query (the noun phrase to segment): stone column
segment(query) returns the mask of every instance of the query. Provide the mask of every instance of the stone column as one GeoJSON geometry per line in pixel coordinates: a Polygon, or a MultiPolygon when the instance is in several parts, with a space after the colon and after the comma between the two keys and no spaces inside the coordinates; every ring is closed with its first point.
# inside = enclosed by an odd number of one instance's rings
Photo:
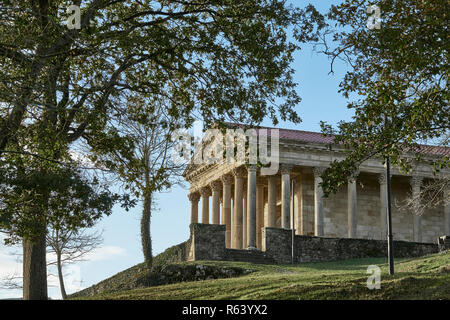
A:
{"type": "Polygon", "coordinates": [[[261,250],[261,245],[262,237],[261,239],[262,232],[262,228],[264,224],[264,184],[260,182],[257,182],[256,187],[256,247],[261,250]]]}
{"type": "Polygon", "coordinates": [[[233,170],[235,180],[234,197],[234,202],[232,236],[233,240],[232,243],[232,247],[236,249],[242,249],[243,241],[242,243],[243,230],[242,226],[243,216],[243,187],[244,179],[246,175],[246,169],[240,167],[233,170]]]}
{"type": "Polygon", "coordinates": [[[444,190],[444,213],[445,225],[444,232],[445,230],[445,235],[450,236],[450,188],[446,188],[448,189],[444,190]]]}
{"type": "Polygon", "coordinates": [[[244,249],[248,247],[247,235],[248,233],[248,226],[247,228],[248,223],[247,206],[248,206],[247,197],[247,186],[246,182],[244,182],[243,191],[243,211],[242,228],[243,232],[242,239],[242,248],[244,249]]]}
{"type": "Polygon", "coordinates": [[[293,192],[294,202],[294,206],[293,210],[294,218],[295,222],[294,229],[296,229],[296,234],[304,234],[302,231],[303,226],[302,225],[302,208],[303,204],[302,197],[302,176],[298,176],[295,180],[295,188],[293,192]]]}
{"type": "Polygon", "coordinates": [[[218,181],[214,181],[209,185],[211,186],[212,194],[212,224],[220,224],[220,199],[221,183],[218,181]]]}
{"type": "Polygon", "coordinates": [[[357,238],[357,200],[356,181],[357,173],[356,173],[348,179],[348,234],[348,238],[357,238]]]}
{"type": "Polygon", "coordinates": [[[423,177],[418,176],[414,176],[410,178],[410,183],[412,191],[412,200],[414,204],[413,210],[414,220],[413,226],[414,226],[413,238],[415,242],[422,242],[422,214],[420,206],[420,188],[422,183],[423,177]]]}
{"type": "Polygon", "coordinates": [[[209,187],[204,187],[200,190],[202,202],[202,223],[207,224],[209,223],[209,197],[211,194],[211,188],[209,187]]]}
{"type": "Polygon", "coordinates": [[[247,184],[247,235],[248,249],[256,249],[256,228],[257,210],[256,205],[257,207],[256,182],[256,166],[251,164],[248,169],[247,184]]]}
{"type": "Polygon", "coordinates": [[[320,176],[326,168],[318,167],[313,167],[314,179],[314,216],[315,236],[324,236],[324,225],[323,202],[323,191],[320,185],[321,181],[322,183],[322,178],[320,176]]]}
{"type": "Polygon", "coordinates": [[[191,203],[191,216],[190,223],[198,223],[198,204],[200,197],[199,193],[195,192],[196,193],[192,193],[188,194],[188,197],[191,203]]]}
{"type": "Polygon", "coordinates": [[[268,216],[267,227],[275,227],[276,223],[276,210],[277,192],[276,188],[277,184],[276,181],[276,176],[274,175],[270,175],[272,176],[268,176],[268,216]]]}
{"type": "Polygon", "coordinates": [[[222,224],[225,224],[226,228],[225,231],[226,229],[225,237],[226,247],[230,248],[231,246],[231,192],[232,176],[228,175],[224,175],[221,179],[223,184],[223,219],[222,224]]]}
{"type": "Polygon", "coordinates": [[[225,224],[224,209],[223,197],[223,193],[221,192],[219,197],[220,207],[220,224],[224,225],[225,224]]]}
{"type": "Polygon", "coordinates": [[[282,228],[286,229],[290,229],[290,205],[291,207],[290,198],[290,172],[293,166],[289,165],[282,164],[281,169],[281,177],[282,189],[281,193],[282,207],[282,228]]]}
{"type": "Polygon", "coordinates": [[[384,240],[387,239],[387,177],[386,173],[381,173],[379,174],[378,175],[378,179],[380,187],[380,239],[384,240]]]}

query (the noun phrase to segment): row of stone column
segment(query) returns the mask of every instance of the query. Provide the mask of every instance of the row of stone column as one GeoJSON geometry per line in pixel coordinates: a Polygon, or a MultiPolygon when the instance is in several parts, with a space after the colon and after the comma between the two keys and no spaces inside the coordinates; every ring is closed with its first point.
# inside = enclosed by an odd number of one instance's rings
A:
{"type": "MultiPolygon", "coordinates": [[[[277,180],[279,176],[267,176],[267,220],[264,224],[264,184],[257,183],[256,166],[251,166],[247,168],[241,167],[235,168],[231,174],[227,174],[221,177],[221,181],[215,181],[201,189],[199,193],[188,194],[191,201],[191,223],[198,222],[198,202],[201,195],[202,203],[202,223],[209,223],[209,197],[212,196],[212,223],[217,224],[221,223],[226,225],[226,246],[234,248],[257,248],[261,242],[261,230],[262,226],[271,227],[276,227],[277,197],[277,180]],[[234,181],[234,193],[232,196],[232,185],[234,181]],[[230,205],[233,198],[233,211],[230,205]],[[247,189],[245,195],[243,189],[247,189]],[[247,184],[247,188],[243,187],[247,184]]],[[[291,165],[281,165],[281,228],[291,229],[291,209],[290,205],[291,193],[291,165]]],[[[323,193],[320,183],[322,182],[321,175],[325,169],[321,167],[313,167],[314,179],[314,235],[319,236],[324,236],[324,220],[323,193]]],[[[356,174],[348,180],[348,238],[357,238],[357,197],[356,174]]],[[[381,238],[387,238],[387,177],[382,172],[378,179],[380,186],[380,228],[382,233],[381,238]]],[[[414,241],[421,242],[422,238],[421,214],[416,213],[414,217],[414,241]]],[[[416,197],[420,190],[422,178],[418,177],[411,177],[412,196],[416,197]]],[[[450,210],[448,204],[445,208],[446,234],[450,234],[450,210]]]]}
{"type": "MultiPolygon", "coordinates": [[[[357,238],[357,188],[356,183],[358,172],[348,179],[347,195],[348,199],[348,238],[357,238]]],[[[314,168],[315,210],[315,236],[323,236],[323,206],[322,199],[323,193],[320,186],[322,180],[320,176],[323,172],[324,168],[314,168]]],[[[380,187],[380,220],[381,238],[386,240],[387,234],[387,177],[385,173],[381,173],[377,176],[380,187]]],[[[417,242],[422,242],[422,215],[419,209],[419,203],[416,208],[413,208],[413,214],[414,218],[413,225],[413,240],[417,242]]],[[[420,191],[423,177],[417,176],[410,177],[411,194],[413,200],[420,201],[420,191]]],[[[450,234],[450,207],[447,203],[445,207],[445,230],[446,234],[450,234]]]]}
{"type": "MultiPolygon", "coordinates": [[[[232,175],[228,174],[221,177],[221,181],[214,181],[208,186],[203,187],[199,193],[192,193],[188,195],[191,202],[191,223],[198,222],[198,202],[201,197],[202,223],[209,223],[209,197],[212,196],[212,223],[217,224],[221,222],[226,225],[226,246],[239,249],[244,248],[254,249],[259,246],[261,239],[261,229],[264,224],[264,185],[257,182],[256,166],[251,166],[246,169],[243,167],[235,168],[232,175]],[[233,198],[233,216],[231,216],[231,198],[233,198]],[[234,181],[234,195],[231,195],[231,186],[234,181]],[[222,215],[221,219],[219,218],[220,212],[220,203],[222,203],[222,215]],[[245,182],[247,186],[245,194],[244,192],[245,182]],[[222,196],[219,195],[222,190],[222,196]]],[[[281,174],[282,184],[282,228],[290,228],[290,172],[291,166],[282,166],[281,174]]],[[[267,227],[275,227],[276,224],[277,186],[276,176],[268,176],[268,216],[267,227]]]]}

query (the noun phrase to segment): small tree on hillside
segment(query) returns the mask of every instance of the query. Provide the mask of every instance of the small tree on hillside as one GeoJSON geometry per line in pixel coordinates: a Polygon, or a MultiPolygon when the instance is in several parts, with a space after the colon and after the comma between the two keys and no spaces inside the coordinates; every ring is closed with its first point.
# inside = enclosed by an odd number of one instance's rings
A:
{"type": "Polygon", "coordinates": [[[64,281],[64,276],[63,267],[69,264],[73,264],[77,262],[83,261],[86,256],[101,245],[103,241],[101,232],[88,233],[86,229],[74,231],[70,230],[65,230],[51,229],[47,234],[46,240],[47,242],[47,253],[54,254],[56,259],[47,263],[47,266],[56,266],[58,279],[62,298],[66,300],[67,296],[64,281]]]}
{"type": "MultiPolygon", "coordinates": [[[[51,267],[56,267],[58,280],[62,298],[66,300],[67,296],[65,287],[63,267],[69,264],[73,264],[84,260],[87,255],[100,246],[103,240],[100,232],[95,232],[89,233],[87,229],[83,229],[75,231],[69,230],[50,229],[47,233],[46,237],[47,249],[47,256],[55,258],[47,261],[47,277],[55,276],[50,273],[51,267]]],[[[17,274],[10,274],[0,279],[0,288],[15,290],[23,288],[23,277],[17,274]]],[[[17,262],[21,263],[24,255],[13,251],[12,254],[17,257],[17,262]]]]}
{"type": "Polygon", "coordinates": [[[95,154],[93,160],[100,166],[106,167],[121,180],[126,189],[132,191],[137,197],[142,199],[143,207],[141,219],[141,244],[145,263],[150,268],[152,264],[151,216],[155,203],[155,193],[170,189],[172,185],[182,183],[181,175],[185,164],[173,161],[172,153],[175,141],[172,141],[172,132],[180,126],[180,121],[168,114],[166,105],[160,101],[152,101],[142,96],[128,97],[128,102],[126,106],[128,113],[124,113],[117,118],[118,125],[114,135],[105,136],[103,140],[91,145],[95,154]],[[115,148],[111,149],[110,139],[115,139],[115,135],[119,135],[128,143],[119,149],[115,148]]]}

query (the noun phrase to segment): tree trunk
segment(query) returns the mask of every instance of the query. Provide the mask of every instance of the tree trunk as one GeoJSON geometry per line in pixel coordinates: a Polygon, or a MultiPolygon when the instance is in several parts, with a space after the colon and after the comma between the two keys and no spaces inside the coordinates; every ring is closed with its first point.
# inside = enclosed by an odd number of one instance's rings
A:
{"type": "Polygon", "coordinates": [[[62,299],[65,300],[67,299],[67,296],[65,288],[63,274],[62,269],[61,256],[61,252],[59,251],[56,253],[57,257],[57,265],[58,275],[60,287],[61,295],[62,295],[62,299]]]}
{"type": "Polygon", "coordinates": [[[144,197],[143,213],[141,219],[141,238],[144,260],[148,268],[152,268],[152,249],[150,229],[151,211],[151,194],[147,193],[144,197]]]}
{"type": "Polygon", "coordinates": [[[46,247],[45,232],[34,242],[28,239],[23,238],[23,300],[48,300],[47,283],[46,251],[46,247]]]}

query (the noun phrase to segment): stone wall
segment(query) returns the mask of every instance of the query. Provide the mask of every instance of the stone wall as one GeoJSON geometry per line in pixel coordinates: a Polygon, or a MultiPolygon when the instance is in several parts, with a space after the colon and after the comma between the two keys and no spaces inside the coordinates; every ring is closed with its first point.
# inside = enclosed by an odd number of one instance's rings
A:
{"type": "Polygon", "coordinates": [[[292,235],[291,230],[289,230],[278,228],[266,228],[268,227],[262,229],[262,251],[265,251],[265,253],[279,263],[291,263],[291,243],[292,235]]]}
{"type": "Polygon", "coordinates": [[[450,250],[450,236],[448,235],[446,236],[444,236],[440,237],[438,241],[439,245],[439,251],[443,251],[450,250]]]}
{"type": "MultiPolygon", "coordinates": [[[[373,239],[384,240],[381,228],[380,203],[380,189],[377,174],[361,173],[357,181],[357,237],[363,239],[373,239]]],[[[311,168],[303,168],[301,176],[296,178],[296,198],[294,211],[296,222],[296,234],[314,236],[314,182],[311,168]]],[[[414,241],[414,218],[412,213],[404,208],[404,200],[410,196],[411,190],[408,177],[393,176],[392,181],[392,221],[394,238],[406,241],[414,241]]],[[[324,221],[324,237],[346,238],[348,234],[348,222],[347,185],[343,185],[335,194],[323,199],[324,221]]],[[[427,208],[422,217],[422,242],[434,243],[438,237],[445,233],[444,226],[444,208],[441,206],[436,208],[427,208]]]]}
{"type": "Polygon", "coordinates": [[[314,182],[313,178],[312,169],[310,170],[305,170],[302,173],[300,178],[296,179],[296,188],[297,198],[295,202],[295,220],[299,222],[297,222],[297,229],[299,234],[308,235],[314,235],[314,182]]]}
{"type": "Polygon", "coordinates": [[[188,252],[187,259],[188,261],[195,260],[222,260],[225,256],[225,225],[224,225],[194,223],[190,225],[190,239],[188,242],[188,252]]]}
{"type": "MultiPolygon", "coordinates": [[[[372,257],[387,257],[387,244],[385,240],[335,238],[294,235],[294,259],[295,263],[310,262],[320,262],[372,257]]],[[[230,251],[235,251],[241,254],[247,252],[246,250],[234,250],[225,248],[225,225],[202,224],[198,223],[190,225],[191,237],[186,243],[188,261],[197,260],[233,260],[230,251]]],[[[292,235],[291,230],[279,228],[262,228],[262,254],[269,259],[273,259],[276,263],[287,264],[291,263],[291,254],[292,250],[291,243],[292,235]]],[[[442,237],[437,243],[419,243],[404,241],[394,241],[394,257],[416,257],[439,252],[450,248],[450,237],[442,237]]]]}
{"type": "MultiPolygon", "coordinates": [[[[356,258],[377,257],[385,257],[387,254],[387,246],[386,241],[381,240],[334,238],[317,237],[296,235],[294,239],[294,259],[296,263],[307,262],[315,262],[341,260],[356,258]]],[[[263,231],[263,248],[268,256],[272,257],[279,263],[291,263],[291,230],[276,228],[265,228],[263,231]]],[[[439,248],[438,244],[426,243],[418,243],[402,241],[394,241],[394,257],[416,257],[438,252],[439,248]]]]}

